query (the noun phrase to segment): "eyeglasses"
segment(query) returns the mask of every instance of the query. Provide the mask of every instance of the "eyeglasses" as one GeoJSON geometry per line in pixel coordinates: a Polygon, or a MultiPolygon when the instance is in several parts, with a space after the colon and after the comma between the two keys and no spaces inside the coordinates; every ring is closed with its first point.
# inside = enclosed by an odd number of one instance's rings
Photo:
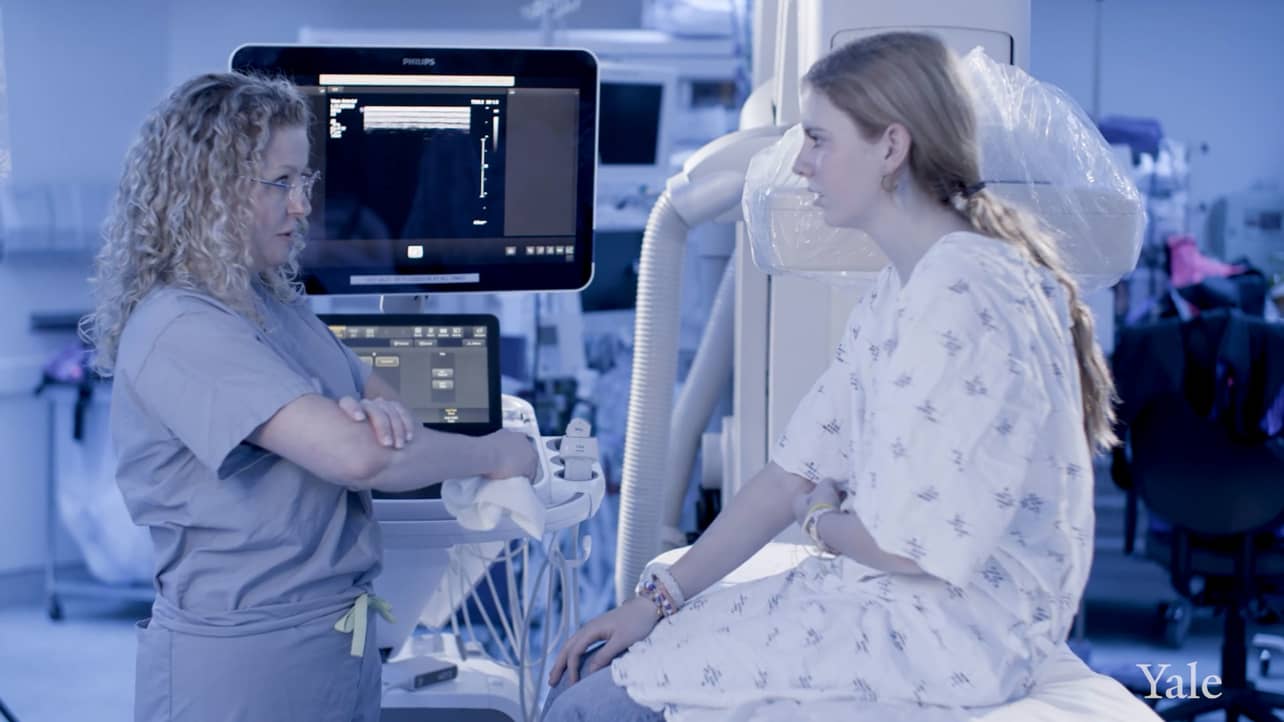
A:
{"type": "Polygon", "coordinates": [[[296,182],[292,183],[255,178],[251,179],[261,184],[280,189],[285,192],[287,198],[292,197],[297,193],[298,200],[309,200],[314,186],[321,178],[320,172],[313,172],[300,176],[296,182]]]}

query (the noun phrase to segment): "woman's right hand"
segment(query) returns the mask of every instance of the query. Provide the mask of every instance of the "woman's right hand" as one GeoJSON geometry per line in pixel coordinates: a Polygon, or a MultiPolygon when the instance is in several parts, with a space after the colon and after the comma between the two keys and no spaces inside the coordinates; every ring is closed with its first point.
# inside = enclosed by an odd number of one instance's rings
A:
{"type": "Polygon", "coordinates": [[[489,437],[496,446],[496,468],[485,476],[489,479],[495,480],[515,477],[523,477],[530,480],[533,484],[539,481],[541,465],[533,440],[525,434],[504,429],[494,433],[489,437]]]}
{"type": "Polygon", "coordinates": [[[586,676],[604,667],[633,644],[647,637],[659,620],[654,602],[643,597],[634,597],[616,608],[593,619],[578,630],[563,646],[551,668],[549,680],[550,686],[557,685],[564,672],[569,674],[570,685],[576,683],[579,677],[580,658],[588,647],[599,641],[606,641],[594,654],[585,670],[586,676]]]}

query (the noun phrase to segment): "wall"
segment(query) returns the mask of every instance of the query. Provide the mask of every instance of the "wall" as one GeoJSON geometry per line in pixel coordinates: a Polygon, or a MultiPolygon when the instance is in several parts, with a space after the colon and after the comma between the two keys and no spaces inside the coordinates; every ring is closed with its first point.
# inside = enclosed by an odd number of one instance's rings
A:
{"type": "MultiPolygon", "coordinates": [[[[164,88],[166,48],[165,2],[158,0],[109,3],[45,0],[3,4],[3,59],[7,91],[14,188],[22,189],[42,184],[104,186],[118,175],[123,154],[146,109],[164,88]]],[[[74,339],[70,334],[43,334],[30,331],[31,312],[77,312],[88,307],[90,261],[87,253],[18,257],[12,254],[0,260],[0,427],[0,485],[6,502],[0,506],[0,572],[36,566],[44,561],[48,423],[44,404],[31,396],[42,360],[74,339]]],[[[105,203],[99,209],[86,209],[86,215],[101,215],[105,203]]]]}
{"type": "MultiPolygon", "coordinates": [[[[22,190],[41,184],[108,186],[118,174],[123,154],[146,108],[163,89],[165,48],[164,3],[159,0],[114,4],[50,0],[3,5],[3,59],[7,91],[14,188],[22,190]]],[[[30,312],[73,311],[87,306],[88,254],[47,258],[18,258],[11,255],[0,262],[0,339],[5,339],[0,356],[0,393],[32,387],[31,364],[65,341],[31,334],[28,330],[30,312]]],[[[86,209],[87,216],[100,216],[105,206],[105,196],[97,209],[86,209]]]]}

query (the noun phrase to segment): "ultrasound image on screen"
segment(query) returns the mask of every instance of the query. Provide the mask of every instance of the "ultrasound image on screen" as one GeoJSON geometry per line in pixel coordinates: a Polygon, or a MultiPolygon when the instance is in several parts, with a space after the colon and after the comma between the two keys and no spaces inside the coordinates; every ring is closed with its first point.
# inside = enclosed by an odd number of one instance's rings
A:
{"type": "Polygon", "coordinates": [[[324,237],[351,241],[396,239],[409,242],[448,238],[487,238],[503,235],[506,116],[506,99],[501,95],[488,97],[459,93],[425,93],[347,92],[320,98],[327,118],[324,160],[325,194],[324,237]]]}
{"type": "Polygon", "coordinates": [[[313,163],[323,174],[314,198],[309,239],[300,259],[313,294],[333,284],[369,284],[383,274],[442,274],[497,269],[500,264],[573,261],[576,213],[573,193],[575,147],[568,141],[576,125],[577,95],[569,91],[492,92],[485,89],[411,88],[336,89],[311,95],[318,120],[313,125],[313,163]]]}
{"type": "Polygon", "coordinates": [[[310,166],[322,174],[312,194],[306,243],[297,259],[305,289],[313,295],[568,290],[581,288],[591,279],[598,84],[597,61],[587,51],[571,49],[425,48],[245,45],[235,51],[231,65],[237,70],[285,76],[297,85],[312,106],[310,166]]]}

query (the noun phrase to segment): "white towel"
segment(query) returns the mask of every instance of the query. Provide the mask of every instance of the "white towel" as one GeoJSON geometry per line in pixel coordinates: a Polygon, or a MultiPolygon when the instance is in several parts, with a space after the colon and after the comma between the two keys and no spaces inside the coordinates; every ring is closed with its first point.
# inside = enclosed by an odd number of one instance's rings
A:
{"type": "Polygon", "coordinates": [[[545,504],[537,497],[530,480],[523,477],[514,477],[498,480],[486,480],[483,476],[444,481],[442,485],[441,497],[445,507],[464,528],[477,531],[494,529],[505,515],[511,517],[514,523],[535,540],[542,539],[545,523],[545,504]]]}

